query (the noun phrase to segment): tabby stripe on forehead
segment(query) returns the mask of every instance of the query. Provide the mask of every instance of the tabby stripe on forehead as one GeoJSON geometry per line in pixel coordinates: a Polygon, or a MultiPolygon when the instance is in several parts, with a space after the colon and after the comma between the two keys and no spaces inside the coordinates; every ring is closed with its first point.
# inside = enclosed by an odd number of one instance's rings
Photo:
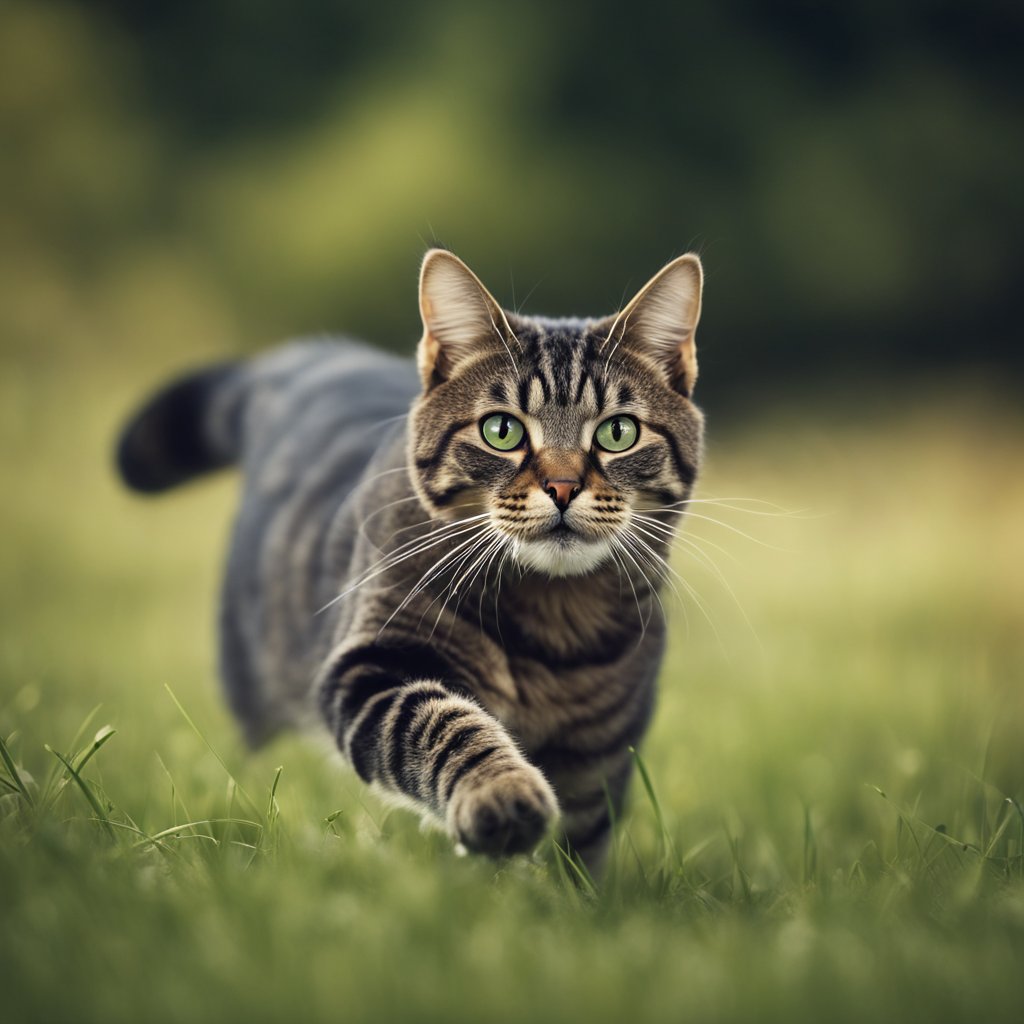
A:
{"type": "Polygon", "coordinates": [[[578,404],[581,402],[587,380],[588,380],[588,373],[586,367],[581,372],[575,392],[573,400],[574,404],[578,404]]]}
{"type": "Polygon", "coordinates": [[[550,402],[552,397],[553,385],[552,379],[544,372],[543,368],[538,366],[535,375],[540,384],[543,395],[544,402],[550,402]]]}
{"type": "Polygon", "coordinates": [[[537,380],[541,388],[543,402],[549,402],[551,395],[551,386],[542,371],[538,367],[532,373],[520,379],[519,388],[519,405],[525,411],[530,411],[530,393],[533,380],[537,380]]]}
{"type": "Polygon", "coordinates": [[[437,465],[442,459],[451,440],[457,433],[473,423],[473,419],[463,419],[450,424],[443,432],[432,454],[428,456],[416,458],[416,465],[421,469],[428,469],[437,465]]]}
{"type": "Polygon", "coordinates": [[[567,357],[563,354],[555,355],[552,351],[549,357],[549,361],[554,387],[557,402],[562,405],[568,405],[573,368],[575,364],[576,349],[574,348],[567,357]]]}
{"type": "Polygon", "coordinates": [[[519,383],[518,394],[519,408],[527,412],[529,399],[530,381],[529,377],[521,377],[519,383]]]}
{"type": "Polygon", "coordinates": [[[504,404],[508,404],[507,390],[503,382],[499,381],[494,381],[490,384],[489,393],[491,398],[495,401],[504,404]]]}

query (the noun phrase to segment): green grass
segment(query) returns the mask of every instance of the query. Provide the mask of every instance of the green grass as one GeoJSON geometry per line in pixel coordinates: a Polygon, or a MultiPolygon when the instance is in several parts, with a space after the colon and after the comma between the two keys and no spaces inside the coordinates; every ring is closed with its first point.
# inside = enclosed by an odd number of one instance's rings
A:
{"type": "Polygon", "coordinates": [[[149,378],[144,354],[122,360],[66,355],[56,363],[24,353],[0,373],[0,419],[6,456],[0,466],[0,738],[0,1014],[6,1021],[387,1020],[1018,1020],[1024,1001],[1024,464],[1024,422],[985,391],[934,388],[887,399],[794,398],[712,427],[703,495],[759,497],[797,512],[781,516],[705,508],[755,540],[699,519],[688,530],[720,567],[737,601],[698,554],[680,544],[675,565],[701,597],[670,604],[673,625],[658,711],[601,890],[576,884],[554,849],[503,866],[455,856],[441,835],[421,832],[412,816],[383,808],[333,758],[293,737],[254,754],[245,751],[216,691],[212,629],[217,581],[235,488],[228,476],[151,504],[121,493],[105,464],[115,421],[149,378]]]}

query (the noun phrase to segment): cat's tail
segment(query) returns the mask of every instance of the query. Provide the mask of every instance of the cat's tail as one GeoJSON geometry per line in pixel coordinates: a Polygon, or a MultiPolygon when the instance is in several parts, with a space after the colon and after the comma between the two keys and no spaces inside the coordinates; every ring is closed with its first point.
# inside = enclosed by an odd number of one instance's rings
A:
{"type": "Polygon", "coordinates": [[[138,409],[122,431],[116,449],[116,463],[122,479],[132,489],[147,493],[157,493],[174,487],[192,478],[233,464],[238,461],[241,451],[243,415],[247,391],[244,364],[239,362],[218,365],[185,375],[162,388],[138,409]]]}

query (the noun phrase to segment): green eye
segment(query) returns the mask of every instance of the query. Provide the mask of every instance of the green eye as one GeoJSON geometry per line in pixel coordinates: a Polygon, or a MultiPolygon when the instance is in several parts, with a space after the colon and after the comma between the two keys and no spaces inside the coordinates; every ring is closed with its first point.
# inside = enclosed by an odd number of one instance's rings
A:
{"type": "Polygon", "coordinates": [[[498,413],[486,417],[481,423],[481,433],[484,439],[491,447],[503,451],[510,451],[519,447],[525,435],[525,427],[517,418],[505,413],[498,413]]]}
{"type": "Polygon", "coordinates": [[[594,440],[600,448],[610,452],[621,452],[630,448],[635,444],[639,434],[639,428],[637,423],[632,417],[621,415],[611,417],[600,424],[595,431],[594,440]]]}

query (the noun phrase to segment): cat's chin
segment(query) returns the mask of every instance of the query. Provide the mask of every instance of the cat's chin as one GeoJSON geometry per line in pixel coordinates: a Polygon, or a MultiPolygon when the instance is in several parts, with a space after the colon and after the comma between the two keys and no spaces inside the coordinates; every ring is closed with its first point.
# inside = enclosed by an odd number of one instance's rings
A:
{"type": "Polygon", "coordinates": [[[564,539],[543,538],[532,540],[518,540],[514,551],[515,557],[522,566],[551,577],[568,577],[585,575],[598,567],[610,557],[612,545],[606,538],[590,541],[575,539],[568,542],[564,539]]]}

